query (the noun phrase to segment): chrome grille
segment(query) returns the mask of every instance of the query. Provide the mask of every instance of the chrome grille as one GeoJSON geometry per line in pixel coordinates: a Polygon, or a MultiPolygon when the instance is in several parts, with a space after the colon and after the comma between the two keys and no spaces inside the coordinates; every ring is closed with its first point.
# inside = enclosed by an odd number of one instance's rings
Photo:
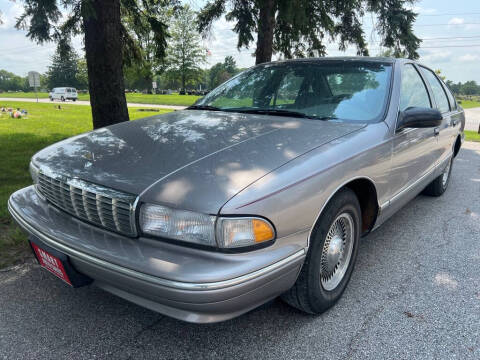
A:
{"type": "Polygon", "coordinates": [[[81,219],[110,230],[130,236],[136,236],[136,232],[133,208],[135,200],[135,196],[75,179],[69,179],[58,176],[49,176],[43,173],[39,173],[37,190],[51,203],[61,209],[81,219]]]}

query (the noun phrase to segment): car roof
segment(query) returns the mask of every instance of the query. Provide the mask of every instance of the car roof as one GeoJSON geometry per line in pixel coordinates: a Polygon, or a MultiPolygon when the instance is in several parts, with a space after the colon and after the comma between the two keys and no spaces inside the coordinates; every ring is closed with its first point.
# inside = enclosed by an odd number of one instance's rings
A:
{"type": "Polygon", "coordinates": [[[416,62],[413,60],[403,58],[383,57],[356,56],[350,56],[330,57],[315,57],[309,58],[289,59],[276,61],[265,63],[260,65],[270,64],[295,63],[303,63],[301,62],[310,63],[318,63],[326,61],[334,61],[357,62],[380,62],[384,63],[409,62],[416,62]]]}

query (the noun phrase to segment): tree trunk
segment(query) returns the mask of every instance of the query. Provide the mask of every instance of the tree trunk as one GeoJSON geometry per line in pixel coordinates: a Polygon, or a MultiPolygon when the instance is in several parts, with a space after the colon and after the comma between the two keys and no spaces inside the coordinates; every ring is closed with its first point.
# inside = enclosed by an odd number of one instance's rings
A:
{"type": "Polygon", "coordinates": [[[256,65],[266,62],[270,62],[272,58],[273,48],[273,39],[275,23],[275,0],[262,0],[260,2],[257,45],[256,50],[256,65]]]}
{"type": "MultiPolygon", "coordinates": [[[[123,58],[120,11],[120,0],[94,0],[90,2],[94,11],[92,15],[84,17],[83,21],[85,37],[85,48],[88,72],[90,99],[92,109],[93,125],[94,129],[129,120],[125,92],[123,70],[123,58]]],[[[87,13],[91,9],[85,9],[87,13]]]]}

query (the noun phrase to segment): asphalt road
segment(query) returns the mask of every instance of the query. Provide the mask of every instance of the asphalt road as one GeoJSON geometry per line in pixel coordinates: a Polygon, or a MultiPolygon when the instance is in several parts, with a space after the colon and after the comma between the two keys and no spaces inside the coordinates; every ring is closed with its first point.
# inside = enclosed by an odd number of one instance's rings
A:
{"type": "Polygon", "coordinates": [[[379,229],[362,240],[356,270],[342,299],[333,309],[318,317],[302,314],[277,300],[234,320],[212,325],[193,325],[174,320],[129,303],[93,287],[72,290],[33,263],[0,273],[0,359],[90,359],[94,358],[133,359],[184,359],[311,359],[480,359],[480,144],[466,143],[455,163],[450,188],[441,198],[419,196],[379,229]]]}

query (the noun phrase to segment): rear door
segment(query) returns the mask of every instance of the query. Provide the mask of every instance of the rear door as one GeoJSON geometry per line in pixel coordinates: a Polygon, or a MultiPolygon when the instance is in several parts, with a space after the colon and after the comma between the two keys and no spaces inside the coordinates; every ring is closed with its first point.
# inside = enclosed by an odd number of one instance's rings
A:
{"type": "MultiPolygon", "coordinates": [[[[438,157],[438,144],[435,132],[433,128],[405,128],[395,132],[393,142],[392,165],[390,176],[391,191],[393,198],[400,199],[403,192],[419,182],[427,175],[433,171],[438,157]]],[[[401,91],[399,103],[399,111],[403,111],[410,107],[425,107],[430,108],[434,106],[428,88],[416,67],[412,63],[403,64],[401,83],[401,91]]]]}
{"type": "Polygon", "coordinates": [[[441,81],[433,71],[422,66],[420,66],[421,71],[431,90],[435,101],[436,107],[442,114],[443,118],[443,122],[438,128],[438,142],[440,151],[436,160],[441,164],[451,155],[456,134],[458,132],[455,128],[460,125],[456,116],[452,116],[455,110],[450,103],[446,90],[441,81]]]}

